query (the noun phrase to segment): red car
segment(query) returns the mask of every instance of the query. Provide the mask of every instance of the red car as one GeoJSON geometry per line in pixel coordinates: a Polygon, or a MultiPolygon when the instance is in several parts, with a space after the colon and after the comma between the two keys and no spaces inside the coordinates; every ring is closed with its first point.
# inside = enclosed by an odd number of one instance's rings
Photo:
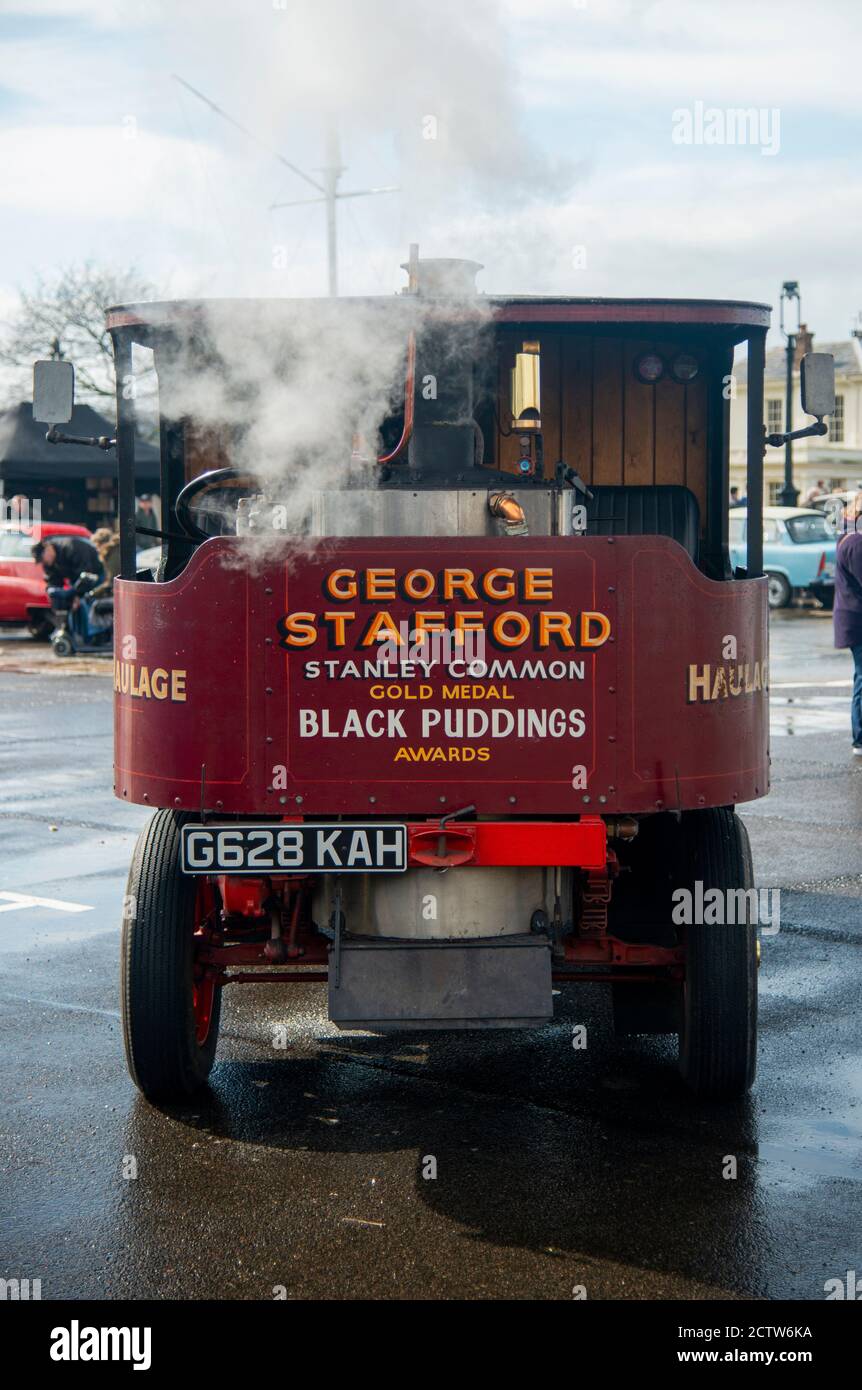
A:
{"type": "Polygon", "coordinates": [[[34,637],[47,639],[52,627],[48,614],[50,609],[42,568],[32,559],[31,552],[35,534],[46,540],[51,536],[76,535],[89,539],[91,534],[85,526],[56,522],[44,522],[38,527],[20,528],[11,523],[0,524],[0,625],[26,625],[34,637]]]}

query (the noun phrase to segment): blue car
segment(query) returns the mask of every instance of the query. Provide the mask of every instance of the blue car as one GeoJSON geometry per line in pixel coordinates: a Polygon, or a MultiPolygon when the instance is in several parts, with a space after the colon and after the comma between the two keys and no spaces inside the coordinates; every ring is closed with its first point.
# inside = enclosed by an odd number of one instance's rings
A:
{"type": "MultiPolygon", "coordinates": [[[[836,538],[822,512],[810,509],[771,506],[763,508],[763,569],[768,578],[768,601],[771,609],[787,607],[795,597],[809,592],[828,610],[833,608],[836,538]]],[[[731,562],[734,567],[745,567],[747,520],[745,509],[731,509],[729,523],[729,542],[731,562]]]]}

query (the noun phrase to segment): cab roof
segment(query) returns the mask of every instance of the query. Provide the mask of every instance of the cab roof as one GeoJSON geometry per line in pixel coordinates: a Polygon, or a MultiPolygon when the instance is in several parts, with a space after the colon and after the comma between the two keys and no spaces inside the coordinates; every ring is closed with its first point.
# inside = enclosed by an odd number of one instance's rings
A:
{"type": "Polygon", "coordinates": [[[393,306],[393,314],[419,302],[444,310],[454,303],[458,312],[468,312],[473,305],[479,311],[491,310],[491,316],[496,322],[516,324],[649,325],[658,327],[687,326],[718,327],[735,331],[739,340],[747,336],[748,330],[769,328],[771,306],[759,302],[700,299],[635,298],[631,299],[516,295],[505,297],[481,294],[455,301],[402,293],[371,298],[347,297],[339,299],[240,299],[178,300],[115,306],[107,310],[107,328],[112,331],[138,327],[160,328],[183,325],[187,327],[211,309],[223,315],[234,311],[239,321],[268,317],[281,311],[287,316],[299,306],[321,305],[321,313],[336,306],[393,306]]]}

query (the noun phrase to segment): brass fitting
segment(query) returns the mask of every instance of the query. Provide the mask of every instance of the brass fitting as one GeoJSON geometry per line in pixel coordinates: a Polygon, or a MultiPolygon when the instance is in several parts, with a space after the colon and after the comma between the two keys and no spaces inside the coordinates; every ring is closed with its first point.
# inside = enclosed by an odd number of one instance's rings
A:
{"type": "Polygon", "coordinates": [[[620,817],[606,820],[606,825],[608,838],[629,841],[637,835],[640,825],[635,817],[620,817]]]}

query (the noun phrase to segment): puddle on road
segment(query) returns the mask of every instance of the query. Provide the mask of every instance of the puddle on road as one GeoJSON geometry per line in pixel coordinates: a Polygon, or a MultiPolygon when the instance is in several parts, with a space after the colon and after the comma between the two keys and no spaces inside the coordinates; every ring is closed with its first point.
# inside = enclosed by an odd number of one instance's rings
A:
{"type": "Polygon", "coordinates": [[[833,732],[846,732],[849,740],[850,734],[850,704],[849,695],[835,696],[779,696],[772,694],[770,698],[770,731],[773,736],[787,736],[833,732]]]}
{"type": "MultiPolygon", "coordinates": [[[[858,1182],[862,1177],[862,1160],[858,1137],[848,1141],[846,1153],[840,1146],[831,1145],[818,1150],[811,1147],[762,1141],[758,1144],[756,1158],[759,1164],[773,1164],[793,1170],[793,1176],[799,1179],[824,1176],[850,1179],[858,1182]]],[[[819,1126],[815,1123],[811,1127],[816,1130],[819,1126]]]]}

